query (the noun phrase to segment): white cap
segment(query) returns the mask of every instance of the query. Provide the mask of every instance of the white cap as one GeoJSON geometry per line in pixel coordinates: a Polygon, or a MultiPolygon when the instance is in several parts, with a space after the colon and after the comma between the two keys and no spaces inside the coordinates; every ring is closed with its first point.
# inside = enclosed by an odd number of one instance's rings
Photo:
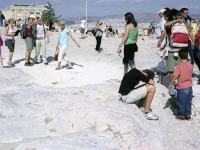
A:
{"type": "Polygon", "coordinates": [[[159,13],[163,13],[167,10],[165,9],[161,9],[158,13],[157,11],[158,15],[159,13]]]}
{"type": "Polygon", "coordinates": [[[28,16],[31,18],[35,18],[33,19],[37,18],[33,15],[28,16]]]}

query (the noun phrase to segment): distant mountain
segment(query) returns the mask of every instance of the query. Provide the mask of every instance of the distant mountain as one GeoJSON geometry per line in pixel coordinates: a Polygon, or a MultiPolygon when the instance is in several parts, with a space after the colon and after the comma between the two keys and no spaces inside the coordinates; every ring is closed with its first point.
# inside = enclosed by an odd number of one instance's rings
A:
{"type": "MultiPolygon", "coordinates": [[[[157,22],[159,21],[159,17],[158,14],[146,13],[135,13],[134,15],[137,22],[140,23],[146,23],[157,22]]],[[[124,20],[124,16],[122,15],[109,15],[107,16],[96,17],[94,16],[88,16],[88,23],[90,23],[98,21],[104,21],[104,22],[109,20],[113,20],[122,23],[124,22],[125,24],[124,20]]],[[[69,26],[74,24],[78,24],[78,18],[68,18],[70,19],[65,19],[66,22],[69,26]]],[[[192,14],[189,16],[196,18],[198,20],[200,20],[200,14],[192,14]]]]}

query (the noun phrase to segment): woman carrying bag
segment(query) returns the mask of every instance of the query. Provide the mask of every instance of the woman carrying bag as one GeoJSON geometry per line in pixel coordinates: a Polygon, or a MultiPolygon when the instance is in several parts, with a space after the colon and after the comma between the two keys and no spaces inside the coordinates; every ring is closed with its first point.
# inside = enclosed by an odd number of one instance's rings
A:
{"type": "Polygon", "coordinates": [[[60,20],[60,27],[61,27],[59,31],[59,37],[58,42],[56,48],[57,51],[59,48],[59,44],[60,46],[60,48],[58,56],[58,64],[56,68],[55,69],[55,70],[59,70],[60,69],[61,61],[64,60],[66,61],[68,65],[67,69],[73,69],[73,68],[66,54],[66,53],[68,46],[68,40],[70,35],[70,38],[74,41],[78,48],[79,47],[80,49],[80,46],[73,37],[69,29],[65,27],[65,22],[64,20],[60,20]]]}

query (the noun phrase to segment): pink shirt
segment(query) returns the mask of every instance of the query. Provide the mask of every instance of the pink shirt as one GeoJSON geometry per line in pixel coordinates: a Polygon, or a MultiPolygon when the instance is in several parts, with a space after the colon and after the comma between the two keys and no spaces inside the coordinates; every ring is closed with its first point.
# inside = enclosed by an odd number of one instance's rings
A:
{"type": "Polygon", "coordinates": [[[188,62],[181,62],[175,69],[174,73],[172,74],[176,77],[178,77],[177,80],[177,89],[182,89],[190,87],[194,84],[192,82],[193,66],[188,62]]]}

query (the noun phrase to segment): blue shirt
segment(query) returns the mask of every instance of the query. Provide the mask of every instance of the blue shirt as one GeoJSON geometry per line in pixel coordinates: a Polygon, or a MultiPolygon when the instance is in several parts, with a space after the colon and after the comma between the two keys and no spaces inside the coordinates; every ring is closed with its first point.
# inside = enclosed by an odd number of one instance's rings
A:
{"type": "Polygon", "coordinates": [[[60,46],[65,45],[69,44],[68,43],[68,35],[69,29],[67,28],[65,28],[62,32],[60,28],[59,32],[60,46]]]}

